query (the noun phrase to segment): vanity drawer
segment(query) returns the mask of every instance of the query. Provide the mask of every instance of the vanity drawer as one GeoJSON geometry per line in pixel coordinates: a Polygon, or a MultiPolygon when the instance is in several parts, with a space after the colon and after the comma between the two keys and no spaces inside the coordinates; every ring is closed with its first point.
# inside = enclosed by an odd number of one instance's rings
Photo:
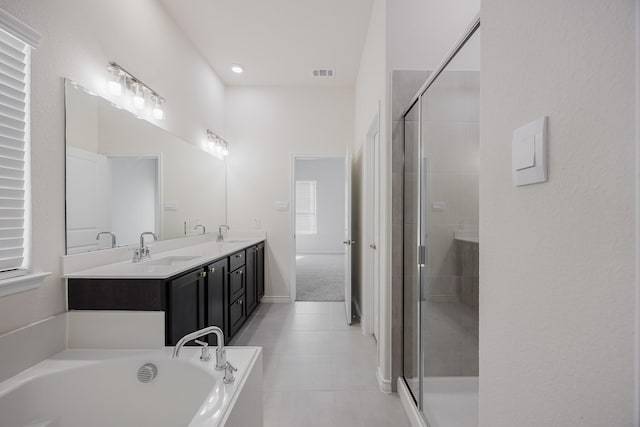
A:
{"type": "Polygon", "coordinates": [[[229,319],[230,331],[232,337],[243,324],[245,319],[245,305],[244,296],[240,296],[229,308],[229,319]]]}
{"type": "Polygon", "coordinates": [[[230,258],[230,271],[233,271],[245,265],[245,251],[243,250],[234,254],[230,255],[229,260],[230,258]]]}
{"type": "Polygon", "coordinates": [[[245,289],[245,268],[244,266],[230,273],[229,284],[229,304],[233,303],[238,297],[244,293],[245,289]]]}

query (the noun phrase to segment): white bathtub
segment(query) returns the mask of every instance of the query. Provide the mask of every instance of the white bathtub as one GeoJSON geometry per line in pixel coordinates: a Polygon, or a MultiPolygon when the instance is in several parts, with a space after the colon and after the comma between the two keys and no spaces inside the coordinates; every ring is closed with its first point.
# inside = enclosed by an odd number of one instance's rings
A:
{"type": "Polygon", "coordinates": [[[199,361],[200,349],[184,347],[179,359],[171,359],[171,349],[154,351],[106,350],[68,350],[0,383],[0,426],[5,427],[139,427],[143,426],[166,427],[188,426],[193,427],[208,426],[245,427],[262,426],[262,357],[260,347],[227,347],[227,359],[238,368],[235,383],[223,384],[223,372],[214,370],[215,360],[204,362],[199,361]],[[148,383],[140,383],[137,378],[138,369],[149,361],[158,367],[157,377],[148,383]]]}

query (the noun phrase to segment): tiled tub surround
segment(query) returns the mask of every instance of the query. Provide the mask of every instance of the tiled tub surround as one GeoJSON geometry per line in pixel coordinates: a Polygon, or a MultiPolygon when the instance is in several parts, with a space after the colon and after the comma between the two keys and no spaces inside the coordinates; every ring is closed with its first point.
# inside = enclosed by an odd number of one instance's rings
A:
{"type": "Polygon", "coordinates": [[[224,372],[215,370],[215,358],[207,362],[199,361],[200,351],[194,348],[184,348],[179,359],[171,359],[171,349],[152,351],[67,350],[56,355],[0,384],[0,426],[84,427],[90,425],[95,427],[148,425],[173,427],[178,425],[243,427],[262,425],[262,353],[260,348],[252,347],[234,348],[228,347],[226,356],[238,369],[233,383],[223,384],[224,372]],[[147,362],[157,366],[157,376],[148,383],[139,382],[136,376],[137,370],[147,362]]]}

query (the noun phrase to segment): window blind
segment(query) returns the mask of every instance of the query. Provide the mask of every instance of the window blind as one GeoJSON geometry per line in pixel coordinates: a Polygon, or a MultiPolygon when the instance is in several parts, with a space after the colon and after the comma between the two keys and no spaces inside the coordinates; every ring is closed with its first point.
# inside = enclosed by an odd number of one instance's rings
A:
{"type": "Polygon", "coordinates": [[[316,185],[316,181],[296,181],[296,234],[317,234],[317,216],[316,185]]]}
{"type": "Polygon", "coordinates": [[[25,254],[26,195],[28,127],[30,46],[1,29],[0,32],[0,277],[18,273],[26,267],[25,254]]]}

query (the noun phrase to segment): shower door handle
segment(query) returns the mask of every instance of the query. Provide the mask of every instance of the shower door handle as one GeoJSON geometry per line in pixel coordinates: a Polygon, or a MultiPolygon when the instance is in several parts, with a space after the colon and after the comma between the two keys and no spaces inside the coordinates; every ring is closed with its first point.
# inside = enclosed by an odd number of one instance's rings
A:
{"type": "Polygon", "coordinates": [[[419,246],[419,264],[422,268],[423,267],[426,265],[427,261],[427,250],[426,246],[421,246],[423,245],[419,246]]]}

